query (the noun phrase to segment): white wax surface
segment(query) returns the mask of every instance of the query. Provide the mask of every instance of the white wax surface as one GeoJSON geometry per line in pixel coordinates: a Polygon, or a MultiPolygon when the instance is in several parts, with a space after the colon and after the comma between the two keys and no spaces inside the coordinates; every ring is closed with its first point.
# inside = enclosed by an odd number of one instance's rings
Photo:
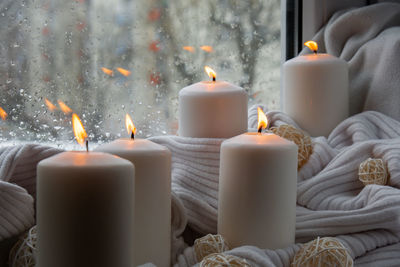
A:
{"type": "Polygon", "coordinates": [[[348,72],[348,66],[345,61],[327,54],[309,54],[296,57],[286,62],[283,67],[283,108],[285,113],[292,117],[301,128],[305,130],[312,136],[328,136],[331,131],[342,121],[347,118],[349,113],[348,72]]]}
{"type": "Polygon", "coordinates": [[[221,81],[212,82],[204,81],[183,88],[179,93],[179,128],[178,135],[186,137],[209,138],[229,138],[238,135],[247,131],[247,93],[241,88],[227,82],[221,81]]]}
{"type": "Polygon", "coordinates": [[[134,203],[134,166],[128,161],[115,156],[103,153],[88,152],[64,152],[43,160],[38,164],[37,173],[37,216],[38,238],[38,253],[37,262],[38,266],[45,267],[55,266],[59,267],[82,266],[122,266],[131,267],[133,263],[131,252],[132,248],[133,215],[134,203]]]}
{"type": "Polygon", "coordinates": [[[295,233],[297,174],[297,146],[293,143],[274,134],[245,133],[222,142],[221,150],[218,215],[218,231],[232,248],[245,245],[252,245],[262,248],[275,249],[287,247],[295,242],[295,233]]]}
{"type": "Polygon", "coordinates": [[[131,161],[135,166],[135,211],[134,234],[132,237],[134,240],[134,266],[140,265],[149,262],[151,262],[160,267],[164,267],[170,266],[171,216],[171,152],[165,147],[157,144],[148,140],[135,138],[137,139],[119,139],[107,144],[99,146],[96,150],[113,154],[131,161]]]}

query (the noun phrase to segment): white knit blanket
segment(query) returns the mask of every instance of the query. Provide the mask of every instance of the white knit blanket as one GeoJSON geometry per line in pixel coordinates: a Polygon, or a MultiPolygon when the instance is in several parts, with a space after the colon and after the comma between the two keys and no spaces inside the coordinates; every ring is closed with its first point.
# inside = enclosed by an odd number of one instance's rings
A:
{"type": "MultiPolygon", "coordinates": [[[[313,139],[313,153],[307,163],[298,172],[296,242],[305,242],[320,236],[337,236],[348,247],[351,254],[358,264],[367,266],[373,261],[381,266],[400,265],[400,123],[378,112],[369,111],[351,117],[337,126],[328,138],[320,137],[313,139]],[[365,187],[358,179],[358,168],[360,163],[370,157],[382,158],[387,164],[390,175],[389,186],[370,185],[365,187]]],[[[217,232],[217,215],[219,163],[219,150],[222,139],[198,139],[173,136],[152,137],[151,140],[166,146],[173,152],[172,188],[184,205],[188,221],[191,227],[203,234],[217,232]]],[[[295,245],[285,249],[273,251],[252,247],[241,247],[228,252],[246,259],[255,266],[289,266],[290,260],[299,246],[295,245]]],[[[296,124],[282,112],[268,112],[267,116],[273,127],[283,124],[296,124]]],[[[190,266],[196,263],[192,248],[187,248],[177,259],[177,266],[190,266]]],[[[256,128],[256,110],[254,106],[249,112],[249,128],[256,128]]]]}
{"type": "MultiPolygon", "coordinates": [[[[328,138],[320,137],[313,139],[313,152],[307,164],[302,167],[298,175],[298,199],[296,233],[296,242],[305,242],[320,236],[337,236],[348,248],[356,263],[362,266],[397,266],[400,262],[400,123],[380,113],[370,111],[351,117],[339,125],[328,138]],[[357,170],[360,163],[368,157],[381,157],[387,163],[390,174],[389,186],[370,185],[365,187],[358,180],[357,170]]],[[[172,136],[152,137],[151,140],[167,146],[172,152],[173,157],[172,184],[173,193],[172,206],[172,257],[177,266],[190,266],[196,264],[193,249],[184,243],[181,235],[187,222],[200,233],[215,233],[217,224],[217,205],[219,162],[219,150],[222,139],[197,139],[172,136]]],[[[60,150],[37,145],[25,145],[0,148],[0,241],[23,232],[34,224],[34,205],[36,165],[40,160],[60,152],[60,150]]],[[[288,248],[273,251],[249,246],[237,248],[228,252],[246,259],[255,266],[287,266],[300,245],[294,245],[288,248]]],[[[273,126],[295,123],[283,113],[270,111],[267,115],[273,126]]],[[[256,108],[249,110],[249,128],[255,128],[256,118],[256,108]]]]}

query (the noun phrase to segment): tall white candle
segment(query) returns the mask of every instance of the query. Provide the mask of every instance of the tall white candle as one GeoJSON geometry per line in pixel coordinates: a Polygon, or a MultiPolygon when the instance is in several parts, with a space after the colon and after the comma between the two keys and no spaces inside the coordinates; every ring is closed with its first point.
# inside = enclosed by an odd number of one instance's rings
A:
{"type": "Polygon", "coordinates": [[[238,135],[247,131],[247,94],[242,88],[224,81],[217,81],[215,72],[207,68],[210,77],[213,77],[213,81],[203,81],[183,88],[179,93],[179,126],[178,135],[186,137],[209,138],[229,138],[238,135]],[[234,118],[232,121],[228,118],[234,118]]]}
{"type": "Polygon", "coordinates": [[[293,143],[274,134],[268,133],[246,133],[227,140],[222,143],[221,150],[218,215],[218,233],[222,235],[232,247],[247,245],[252,245],[262,248],[276,249],[285,247],[295,242],[295,219],[297,175],[297,146],[293,143]]]}
{"type": "MultiPolygon", "coordinates": [[[[134,233],[132,237],[134,244],[133,254],[135,266],[150,262],[160,267],[164,267],[170,266],[171,220],[171,152],[165,147],[157,144],[148,140],[135,138],[129,139],[119,139],[107,144],[98,147],[96,150],[113,154],[119,156],[128,160],[135,165],[135,210],[134,233]]],[[[133,123],[129,131],[135,133],[133,123]]]]}
{"type": "Polygon", "coordinates": [[[348,71],[348,64],[343,60],[328,54],[316,54],[317,46],[315,42],[307,43],[315,53],[306,55],[301,55],[286,62],[283,66],[283,110],[296,121],[302,129],[306,131],[312,136],[328,136],[333,129],[342,121],[347,118],[349,114],[348,71]]]}
{"type": "Polygon", "coordinates": [[[134,198],[134,167],[131,162],[109,154],[90,152],[65,152],[39,162],[37,169],[37,209],[38,249],[37,264],[42,267],[101,266],[107,267],[120,266],[131,267],[133,263],[132,254],[132,242],[134,198]]]}

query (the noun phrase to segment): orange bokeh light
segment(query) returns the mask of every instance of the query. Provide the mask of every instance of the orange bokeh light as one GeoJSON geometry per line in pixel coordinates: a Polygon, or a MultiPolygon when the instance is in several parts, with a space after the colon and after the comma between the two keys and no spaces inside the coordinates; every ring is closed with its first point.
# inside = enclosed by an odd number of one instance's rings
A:
{"type": "Polygon", "coordinates": [[[44,100],[47,107],[50,111],[53,111],[57,109],[57,107],[50,101],[46,98],[44,100]]]}
{"type": "Polygon", "coordinates": [[[204,51],[209,53],[213,52],[213,47],[212,46],[204,45],[199,47],[201,48],[200,49],[204,51]]]}
{"type": "Polygon", "coordinates": [[[195,47],[191,46],[183,46],[182,49],[192,53],[196,52],[195,51],[195,47]]]}
{"type": "Polygon", "coordinates": [[[100,69],[106,74],[110,76],[114,75],[113,74],[113,70],[103,67],[100,69]]]}
{"type": "Polygon", "coordinates": [[[72,109],[65,104],[65,103],[60,100],[57,101],[59,106],[60,106],[60,108],[65,114],[69,114],[72,113],[72,109]]]}
{"type": "Polygon", "coordinates": [[[6,120],[6,119],[8,115],[4,109],[0,107],[0,117],[2,120],[6,120]]]}
{"type": "Polygon", "coordinates": [[[127,77],[131,74],[131,71],[121,68],[118,67],[117,70],[119,72],[124,76],[127,77]]]}

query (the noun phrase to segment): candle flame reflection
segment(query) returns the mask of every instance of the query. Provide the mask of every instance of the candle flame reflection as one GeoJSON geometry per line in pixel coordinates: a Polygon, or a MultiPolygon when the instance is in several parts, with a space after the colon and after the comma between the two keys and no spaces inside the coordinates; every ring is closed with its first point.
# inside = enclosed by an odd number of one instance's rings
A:
{"type": "Polygon", "coordinates": [[[213,47],[212,46],[204,45],[199,47],[201,48],[200,49],[204,51],[209,53],[213,52],[213,47]]]}
{"type": "Polygon", "coordinates": [[[314,41],[308,41],[303,44],[309,48],[309,49],[315,53],[317,53],[318,48],[318,44],[314,41]]]}
{"type": "Polygon", "coordinates": [[[4,109],[0,107],[0,117],[2,120],[6,120],[6,119],[8,115],[4,109]]]}
{"type": "Polygon", "coordinates": [[[261,133],[262,130],[267,128],[268,124],[268,120],[263,110],[259,107],[257,108],[258,114],[258,126],[257,128],[259,133],[261,133]]]}
{"type": "Polygon", "coordinates": [[[65,113],[63,114],[68,114],[72,113],[72,109],[66,105],[63,101],[59,100],[57,101],[59,106],[60,106],[60,109],[65,113]]]}
{"type": "Polygon", "coordinates": [[[131,74],[131,71],[118,67],[117,70],[119,72],[124,76],[127,77],[131,74]]]}
{"type": "Polygon", "coordinates": [[[103,67],[100,69],[106,74],[110,76],[112,76],[113,75],[113,71],[110,69],[103,67]]]}
{"type": "Polygon", "coordinates": [[[82,146],[84,147],[87,136],[87,134],[82,124],[80,119],[77,114],[73,113],[72,118],[72,124],[75,137],[78,143],[82,146]]]}
{"type": "Polygon", "coordinates": [[[50,101],[46,98],[44,100],[47,107],[50,111],[53,111],[57,109],[57,107],[50,101]]]}
{"type": "Polygon", "coordinates": [[[125,119],[125,124],[128,134],[130,134],[133,140],[134,135],[136,134],[136,130],[137,130],[132,121],[131,116],[130,118],[129,114],[126,114],[125,119]]]}
{"type": "Polygon", "coordinates": [[[213,69],[208,66],[205,66],[204,69],[210,78],[214,79],[212,80],[215,81],[216,79],[216,73],[213,69]]]}
{"type": "Polygon", "coordinates": [[[193,53],[195,52],[195,48],[192,46],[183,46],[182,49],[187,51],[193,53]]]}

